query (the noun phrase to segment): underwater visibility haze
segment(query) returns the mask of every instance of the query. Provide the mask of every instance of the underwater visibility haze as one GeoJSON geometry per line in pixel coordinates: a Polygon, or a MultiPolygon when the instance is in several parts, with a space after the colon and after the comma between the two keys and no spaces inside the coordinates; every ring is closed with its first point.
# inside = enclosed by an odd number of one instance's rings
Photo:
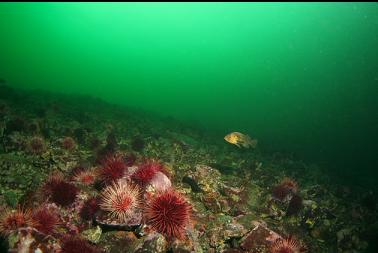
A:
{"type": "Polygon", "coordinates": [[[378,170],[378,3],[0,3],[0,128],[1,214],[0,227],[3,248],[24,248],[21,231],[36,239],[31,247],[52,251],[62,249],[64,253],[81,246],[85,252],[141,252],[145,248],[152,252],[253,252],[258,247],[265,252],[376,252],[378,170]],[[46,195],[45,208],[34,210],[43,189],[46,195]],[[174,203],[172,214],[163,217],[167,203],[174,203]],[[40,234],[52,236],[50,241],[39,239],[40,234]],[[61,237],[62,232],[71,233],[71,237],[61,237]],[[48,217],[49,224],[43,223],[41,217],[48,217]],[[21,202],[26,210],[17,209],[21,202]],[[68,212],[77,213],[73,218],[68,212]]]}

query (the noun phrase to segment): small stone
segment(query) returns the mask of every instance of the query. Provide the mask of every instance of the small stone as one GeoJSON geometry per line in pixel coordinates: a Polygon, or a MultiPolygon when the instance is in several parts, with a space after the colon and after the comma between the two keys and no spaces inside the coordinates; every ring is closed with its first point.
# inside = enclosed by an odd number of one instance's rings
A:
{"type": "Polygon", "coordinates": [[[100,239],[102,234],[102,230],[101,230],[100,226],[96,226],[98,227],[94,228],[83,231],[82,235],[89,241],[96,244],[98,243],[100,239]]]}
{"type": "Polygon", "coordinates": [[[243,236],[247,231],[244,227],[244,226],[234,221],[233,222],[226,225],[224,232],[224,239],[227,240],[231,239],[232,238],[239,238],[243,236]]]}
{"type": "Polygon", "coordinates": [[[324,226],[330,226],[331,224],[331,222],[327,219],[323,221],[324,226]]]}
{"type": "Polygon", "coordinates": [[[167,243],[163,235],[162,235],[158,233],[154,232],[148,235],[147,235],[143,243],[136,249],[135,253],[148,253],[152,252],[157,253],[162,253],[166,252],[167,248],[167,243]]]}

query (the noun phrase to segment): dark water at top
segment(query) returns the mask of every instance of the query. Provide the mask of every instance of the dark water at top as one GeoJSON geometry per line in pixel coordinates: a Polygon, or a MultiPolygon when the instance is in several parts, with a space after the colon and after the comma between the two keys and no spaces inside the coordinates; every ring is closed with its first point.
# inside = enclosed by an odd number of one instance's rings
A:
{"type": "Polygon", "coordinates": [[[260,148],[267,152],[282,152],[293,153],[300,158],[327,166],[331,175],[351,185],[362,184],[375,185],[377,176],[378,115],[376,110],[378,102],[378,5],[374,3],[283,3],[261,4],[252,3],[182,4],[134,3],[116,4],[69,4],[65,3],[43,4],[20,3],[16,4],[0,4],[0,77],[12,86],[30,89],[38,88],[60,92],[88,94],[99,97],[113,103],[136,107],[195,123],[219,135],[220,140],[229,131],[245,132],[259,139],[260,148]]]}

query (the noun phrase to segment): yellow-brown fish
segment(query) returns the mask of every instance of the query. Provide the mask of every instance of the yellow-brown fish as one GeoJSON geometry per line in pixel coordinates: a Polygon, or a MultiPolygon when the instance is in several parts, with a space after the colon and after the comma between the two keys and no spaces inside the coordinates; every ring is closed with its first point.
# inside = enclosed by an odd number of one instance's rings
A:
{"type": "Polygon", "coordinates": [[[258,141],[256,139],[252,139],[247,135],[243,134],[239,132],[233,132],[231,133],[226,135],[224,138],[226,141],[239,147],[239,148],[244,147],[244,148],[248,148],[253,147],[251,148],[256,148],[257,144],[258,141]]]}

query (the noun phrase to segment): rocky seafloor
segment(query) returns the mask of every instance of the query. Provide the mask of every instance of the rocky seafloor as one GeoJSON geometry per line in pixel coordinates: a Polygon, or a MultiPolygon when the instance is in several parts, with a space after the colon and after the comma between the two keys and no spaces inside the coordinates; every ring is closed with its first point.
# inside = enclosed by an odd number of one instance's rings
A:
{"type": "Polygon", "coordinates": [[[374,252],[369,242],[375,240],[378,229],[376,197],[373,192],[354,189],[333,183],[321,167],[303,162],[285,154],[264,154],[258,148],[243,150],[224,142],[221,136],[215,136],[204,130],[181,123],[171,118],[164,118],[132,109],[114,105],[86,96],[72,96],[36,91],[22,91],[3,85],[0,89],[0,213],[1,251],[16,252],[221,252],[229,253],[248,252],[288,253],[293,252],[374,252]]]}

